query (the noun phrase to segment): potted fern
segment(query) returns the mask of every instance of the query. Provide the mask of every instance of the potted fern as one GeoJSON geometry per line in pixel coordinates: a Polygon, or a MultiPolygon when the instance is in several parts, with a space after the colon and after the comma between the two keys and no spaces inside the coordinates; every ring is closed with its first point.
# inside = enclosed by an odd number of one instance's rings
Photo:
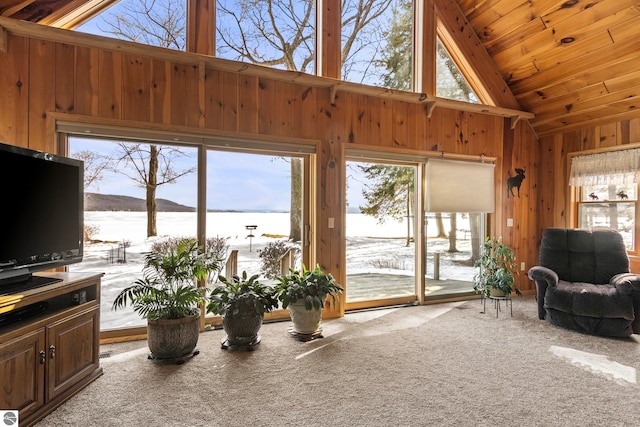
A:
{"type": "Polygon", "coordinates": [[[515,284],[515,275],[518,274],[515,255],[514,251],[507,245],[503,243],[502,238],[493,238],[487,237],[482,246],[482,250],[479,258],[475,261],[474,266],[479,268],[478,272],[474,277],[474,288],[475,292],[481,294],[483,298],[494,297],[508,297],[513,292],[520,296],[522,295],[520,291],[515,284]]]}
{"type": "Polygon", "coordinates": [[[232,347],[250,350],[261,341],[258,333],[262,325],[265,312],[269,312],[279,304],[277,300],[272,287],[259,283],[258,274],[248,277],[247,272],[243,271],[242,276],[234,275],[230,280],[223,276],[218,277],[220,284],[211,290],[208,299],[207,312],[222,316],[223,328],[227,335],[222,342],[222,349],[232,347]]]}
{"type": "Polygon", "coordinates": [[[142,278],[135,280],[132,285],[122,290],[116,297],[112,308],[117,309],[130,305],[136,313],[147,319],[147,338],[151,359],[171,359],[178,360],[193,354],[198,341],[200,312],[199,306],[206,301],[205,296],[206,289],[197,282],[220,270],[222,259],[212,252],[206,253],[200,251],[196,239],[184,238],[175,245],[162,251],[152,251],[146,254],[142,278]]]}
{"type": "Polygon", "coordinates": [[[321,336],[321,322],[323,310],[328,296],[331,295],[333,304],[335,305],[337,295],[342,293],[343,289],[330,273],[325,273],[318,264],[313,270],[308,270],[303,263],[301,271],[290,269],[289,274],[277,277],[278,282],[275,287],[276,296],[282,304],[282,308],[289,310],[293,324],[290,333],[301,340],[308,340],[321,336]]]}

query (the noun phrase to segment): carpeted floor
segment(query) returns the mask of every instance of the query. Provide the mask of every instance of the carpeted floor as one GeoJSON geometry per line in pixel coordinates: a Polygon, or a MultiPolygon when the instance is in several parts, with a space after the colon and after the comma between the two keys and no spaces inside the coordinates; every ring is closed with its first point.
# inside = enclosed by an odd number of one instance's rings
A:
{"type": "Polygon", "coordinates": [[[640,426],[640,390],[636,380],[640,363],[640,335],[625,339],[609,339],[563,330],[537,319],[533,298],[517,298],[513,305],[513,318],[504,308],[497,319],[492,309],[483,314],[479,300],[352,313],[342,318],[324,323],[324,338],[305,343],[294,340],[287,332],[290,322],[266,323],[261,330],[262,341],[254,352],[233,352],[219,348],[223,330],[201,333],[199,344],[200,354],[182,365],[159,364],[147,359],[146,342],[102,346],[111,356],[101,360],[105,374],[36,425],[40,427],[67,426],[490,426],[640,426]]]}

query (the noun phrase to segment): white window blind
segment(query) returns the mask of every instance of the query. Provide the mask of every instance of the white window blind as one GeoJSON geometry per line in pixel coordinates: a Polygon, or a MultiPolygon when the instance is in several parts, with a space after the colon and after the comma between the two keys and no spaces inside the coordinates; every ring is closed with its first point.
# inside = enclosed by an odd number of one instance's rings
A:
{"type": "Polygon", "coordinates": [[[572,158],[569,184],[573,186],[586,186],[603,185],[636,183],[638,173],[640,170],[640,149],[631,149],[578,156],[572,158]]]}
{"type": "Polygon", "coordinates": [[[427,186],[425,206],[427,212],[479,212],[490,213],[495,211],[495,178],[494,173],[495,165],[491,163],[479,163],[455,160],[437,159],[428,159],[426,167],[426,174],[427,186]]]}

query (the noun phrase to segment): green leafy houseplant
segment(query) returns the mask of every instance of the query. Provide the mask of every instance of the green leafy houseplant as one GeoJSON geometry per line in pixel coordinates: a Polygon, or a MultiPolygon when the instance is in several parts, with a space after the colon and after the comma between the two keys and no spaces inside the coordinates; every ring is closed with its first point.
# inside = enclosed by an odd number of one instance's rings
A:
{"type": "Polygon", "coordinates": [[[258,274],[248,277],[245,270],[241,276],[235,275],[229,280],[223,276],[218,277],[220,284],[211,290],[207,306],[207,311],[211,313],[231,318],[245,317],[248,315],[262,315],[266,312],[270,312],[273,308],[277,307],[278,303],[272,287],[260,283],[258,279],[258,274]]]}
{"type": "Polygon", "coordinates": [[[282,303],[283,308],[288,309],[290,314],[293,325],[288,332],[299,340],[306,341],[322,336],[321,320],[324,307],[328,294],[332,296],[333,304],[336,304],[336,296],[342,292],[343,288],[338,284],[330,273],[325,273],[318,264],[313,270],[308,270],[303,263],[301,271],[290,269],[289,274],[277,277],[278,282],[275,288],[276,295],[282,303]]]}
{"type": "Polygon", "coordinates": [[[165,252],[152,251],[146,254],[142,278],[138,279],[130,286],[122,290],[116,297],[113,303],[113,309],[122,308],[130,304],[135,312],[145,318],[154,320],[165,319],[177,319],[199,314],[198,305],[206,301],[205,294],[206,288],[198,286],[198,280],[204,279],[211,273],[220,270],[222,261],[217,255],[201,252],[195,240],[185,238],[165,252]]]}
{"type": "Polygon", "coordinates": [[[223,349],[235,346],[242,348],[251,349],[260,342],[259,331],[261,327],[265,312],[269,312],[279,304],[272,288],[259,282],[257,274],[250,277],[243,271],[242,276],[234,275],[230,281],[224,276],[218,276],[220,284],[211,290],[207,307],[208,312],[222,316],[223,328],[227,335],[222,344],[223,349]]]}
{"type": "Polygon", "coordinates": [[[480,257],[475,261],[474,266],[479,268],[478,272],[474,277],[474,289],[476,293],[480,293],[485,297],[490,297],[493,291],[494,296],[509,295],[513,292],[521,296],[521,292],[515,285],[515,275],[518,274],[516,263],[515,254],[511,248],[502,242],[502,238],[493,238],[487,237],[483,244],[480,257]]]}
{"type": "Polygon", "coordinates": [[[198,281],[206,279],[213,272],[219,271],[223,259],[212,252],[201,252],[195,239],[185,238],[158,251],[152,251],[146,254],[142,278],[138,279],[130,286],[122,290],[116,297],[113,304],[114,310],[131,304],[134,311],[147,319],[147,343],[151,353],[150,358],[180,361],[199,352],[195,350],[199,335],[200,305],[205,303],[206,288],[199,286],[198,281]]]}
{"type": "Polygon", "coordinates": [[[277,277],[278,282],[275,287],[275,291],[278,299],[282,302],[282,307],[285,309],[291,304],[295,303],[300,300],[304,302],[306,310],[319,310],[324,307],[324,303],[328,295],[331,295],[334,305],[336,300],[336,296],[344,290],[335,280],[333,276],[329,273],[325,273],[318,264],[313,270],[308,270],[303,263],[301,271],[290,269],[288,275],[277,277]]]}

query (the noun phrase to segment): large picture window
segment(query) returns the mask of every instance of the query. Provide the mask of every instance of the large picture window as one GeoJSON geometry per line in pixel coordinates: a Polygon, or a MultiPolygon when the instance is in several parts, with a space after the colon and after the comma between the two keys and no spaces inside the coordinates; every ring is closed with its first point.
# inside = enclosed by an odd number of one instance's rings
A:
{"type": "Polygon", "coordinates": [[[68,144],[68,156],[84,160],[84,260],[68,267],[70,272],[103,273],[101,295],[101,330],[112,337],[130,334],[145,326],[146,321],[128,305],[115,311],[112,307],[117,294],[142,276],[146,254],[150,252],[167,252],[184,238],[197,239],[205,232],[205,249],[223,259],[220,271],[210,276],[207,285],[215,285],[219,273],[228,277],[245,271],[250,275],[258,275],[261,282],[273,285],[276,276],[287,273],[290,268],[300,269],[302,262],[313,265],[309,249],[314,233],[309,220],[310,192],[306,185],[311,182],[309,166],[314,148],[311,144],[295,144],[295,154],[286,142],[260,143],[261,150],[255,150],[256,142],[189,135],[171,136],[171,140],[184,142],[172,144],[163,133],[142,130],[90,127],[67,122],[56,125],[68,144]],[[120,139],[117,134],[130,136],[120,139]],[[102,136],[84,136],[91,133],[102,136]]]}

